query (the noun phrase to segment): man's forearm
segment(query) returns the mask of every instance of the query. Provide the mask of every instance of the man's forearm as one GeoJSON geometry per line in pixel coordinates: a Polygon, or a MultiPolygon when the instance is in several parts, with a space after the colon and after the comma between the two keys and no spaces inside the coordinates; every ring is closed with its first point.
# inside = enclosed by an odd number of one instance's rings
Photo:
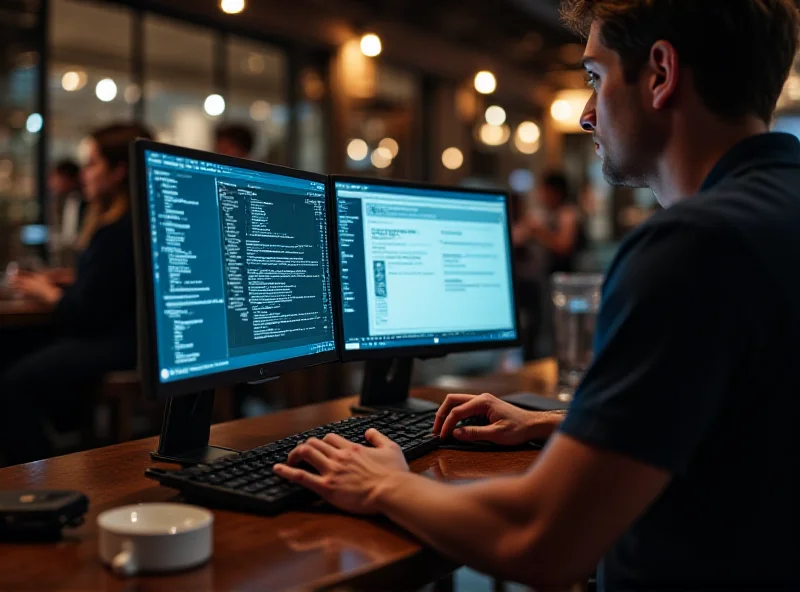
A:
{"type": "MultiPolygon", "coordinates": [[[[380,512],[424,541],[452,558],[479,569],[519,581],[534,577],[532,566],[520,557],[532,554],[535,534],[535,505],[531,503],[531,492],[525,492],[521,477],[510,477],[458,486],[445,484],[411,473],[399,473],[390,479],[379,494],[378,503],[380,512]]],[[[526,440],[548,439],[559,427],[566,416],[566,411],[530,412],[530,420],[524,429],[526,440]]]]}
{"type": "Polygon", "coordinates": [[[566,416],[566,411],[557,411],[541,412],[531,411],[529,417],[530,420],[525,430],[525,437],[528,441],[537,440],[543,440],[549,438],[560,426],[566,416]]]}
{"type": "Polygon", "coordinates": [[[530,570],[531,566],[520,560],[532,542],[531,507],[520,490],[520,479],[512,477],[460,486],[447,485],[412,473],[399,473],[391,478],[379,495],[378,504],[380,511],[392,520],[438,550],[458,561],[488,572],[522,581],[524,570],[530,570]]]}

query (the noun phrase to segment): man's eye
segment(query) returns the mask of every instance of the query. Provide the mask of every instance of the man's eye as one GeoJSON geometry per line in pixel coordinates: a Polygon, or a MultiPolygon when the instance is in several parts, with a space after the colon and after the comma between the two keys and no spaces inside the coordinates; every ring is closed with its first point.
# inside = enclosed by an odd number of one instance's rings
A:
{"type": "Polygon", "coordinates": [[[595,73],[589,72],[586,77],[586,82],[587,86],[596,90],[599,81],[599,77],[595,73]]]}

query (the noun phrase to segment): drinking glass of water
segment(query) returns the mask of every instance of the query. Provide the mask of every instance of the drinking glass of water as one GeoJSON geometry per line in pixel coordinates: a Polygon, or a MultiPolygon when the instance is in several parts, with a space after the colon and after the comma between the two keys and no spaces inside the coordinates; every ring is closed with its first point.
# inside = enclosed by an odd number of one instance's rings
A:
{"type": "Polygon", "coordinates": [[[552,275],[552,297],[555,313],[555,332],[556,352],[559,369],[558,397],[562,400],[569,401],[590,365],[593,357],[593,343],[597,314],[600,305],[603,276],[594,274],[559,274],[552,275]]]}

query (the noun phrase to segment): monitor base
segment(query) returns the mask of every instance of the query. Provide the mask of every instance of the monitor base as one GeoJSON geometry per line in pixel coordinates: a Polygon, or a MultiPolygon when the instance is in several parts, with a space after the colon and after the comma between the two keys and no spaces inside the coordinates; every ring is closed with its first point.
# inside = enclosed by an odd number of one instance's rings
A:
{"type": "Polygon", "coordinates": [[[414,398],[408,398],[400,402],[381,405],[374,405],[366,406],[359,404],[351,406],[351,411],[358,414],[371,413],[387,410],[402,413],[421,413],[438,410],[439,405],[433,402],[422,399],[414,398]]]}
{"type": "Polygon", "coordinates": [[[187,451],[179,455],[163,455],[156,451],[150,453],[152,461],[180,464],[184,466],[189,466],[201,464],[208,464],[222,458],[240,454],[236,450],[212,446],[207,446],[196,450],[187,451]]]}
{"type": "Polygon", "coordinates": [[[238,451],[222,448],[209,446],[209,440],[214,400],[214,390],[206,390],[195,394],[170,398],[168,402],[165,411],[159,443],[157,451],[150,453],[153,460],[177,463],[187,465],[211,462],[224,456],[236,453],[238,451]]]}
{"type": "Polygon", "coordinates": [[[390,410],[402,413],[417,413],[435,410],[439,405],[422,399],[409,398],[409,392],[413,367],[413,358],[398,358],[396,359],[370,361],[366,364],[362,391],[359,403],[351,408],[355,413],[374,412],[378,410],[390,410]]]}

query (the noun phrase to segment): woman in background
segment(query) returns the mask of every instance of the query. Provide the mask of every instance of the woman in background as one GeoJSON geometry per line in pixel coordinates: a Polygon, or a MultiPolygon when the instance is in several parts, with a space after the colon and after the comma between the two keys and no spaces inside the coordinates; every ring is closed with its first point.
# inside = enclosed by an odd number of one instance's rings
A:
{"type": "Polygon", "coordinates": [[[63,418],[75,414],[86,402],[80,399],[80,389],[110,371],[132,369],[136,364],[135,281],[129,187],[129,144],[137,138],[151,138],[147,130],[137,124],[116,124],[97,130],[90,135],[86,160],[81,172],[85,199],[97,215],[91,220],[90,239],[77,264],[74,284],[62,288],[45,274],[21,273],[14,281],[13,288],[31,298],[36,298],[55,306],[58,336],[53,343],[17,362],[0,377],[0,455],[11,465],[47,457],[51,448],[41,425],[47,412],[63,418]]]}
{"type": "Polygon", "coordinates": [[[527,211],[521,197],[517,197],[512,235],[515,252],[518,281],[518,299],[523,321],[523,355],[526,362],[551,355],[554,347],[553,336],[552,306],[550,300],[550,276],[555,273],[575,271],[578,252],[586,247],[586,238],[579,208],[569,201],[569,185],[563,173],[551,172],[543,178],[536,196],[538,208],[535,214],[527,211]]]}
{"type": "Polygon", "coordinates": [[[577,254],[585,245],[585,237],[582,226],[581,216],[578,207],[569,201],[569,186],[566,178],[563,174],[554,172],[546,175],[541,184],[537,197],[541,210],[539,215],[525,215],[514,226],[514,243],[517,247],[533,243],[543,248],[544,256],[540,262],[544,273],[548,276],[554,273],[575,271],[577,254]]]}

